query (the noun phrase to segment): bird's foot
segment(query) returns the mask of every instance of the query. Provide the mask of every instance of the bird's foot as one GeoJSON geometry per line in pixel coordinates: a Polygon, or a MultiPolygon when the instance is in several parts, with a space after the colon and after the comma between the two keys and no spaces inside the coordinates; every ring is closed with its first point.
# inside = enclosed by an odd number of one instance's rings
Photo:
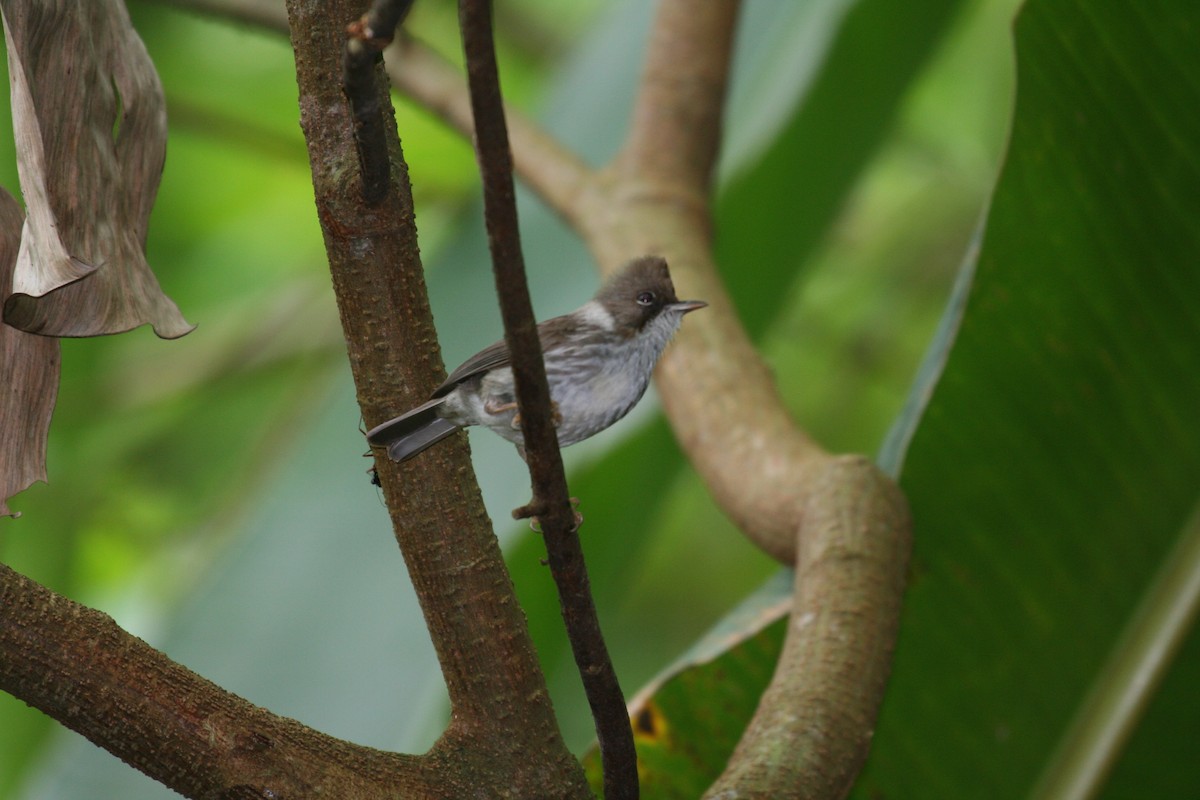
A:
{"type": "Polygon", "coordinates": [[[489,414],[495,415],[517,408],[518,404],[514,401],[506,402],[501,402],[492,397],[485,401],[484,408],[485,412],[489,414]]]}
{"type": "MultiPolygon", "coordinates": [[[[485,412],[492,415],[497,415],[518,407],[516,402],[500,403],[490,400],[485,403],[484,408],[485,412]]],[[[559,427],[563,420],[563,416],[556,401],[551,401],[551,413],[552,423],[555,428],[559,427]]],[[[521,425],[521,415],[519,411],[511,419],[510,426],[514,429],[520,429],[521,425]]]]}
{"type": "MultiPolygon", "coordinates": [[[[542,530],[540,521],[537,515],[533,513],[532,504],[514,510],[513,515],[515,519],[525,518],[528,517],[530,529],[537,533],[541,534],[542,530]]],[[[577,531],[582,524],[584,517],[578,510],[580,500],[575,497],[570,497],[569,502],[573,511],[574,520],[572,531],[577,531]]]]}
{"type": "MultiPolygon", "coordinates": [[[[488,414],[495,416],[514,409],[518,408],[518,404],[514,401],[506,402],[501,402],[493,398],[489,398],[484,404],[484,411],[488,414]]],[[[520,416],[519,412],[513,415],[510,425],[513,429],[520,429],[520,416]]]]}

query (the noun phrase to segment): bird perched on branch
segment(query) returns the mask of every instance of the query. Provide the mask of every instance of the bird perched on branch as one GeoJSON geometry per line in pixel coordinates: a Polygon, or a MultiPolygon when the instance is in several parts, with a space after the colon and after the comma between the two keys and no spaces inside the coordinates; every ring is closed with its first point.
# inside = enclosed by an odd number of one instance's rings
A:
{"type": "MultiPolygon", "coordinates": [[[[552,402],[559,446],[564,447],[589,438],[624,417],[643,396],[658,358],[680,325],[684,314],[707,305],[704,301],[678,301],[665,259],[648,255],[631,261],[609,280],[589,302],[573,312],[539,323],[538,330],[552,402]]],[[[509,348],[500,340],[465,361],[433,392],[431,400],[367,432],[369,443],[386,447],[389,457],[397,462],[407,460],[466,426],[482,425],[515,444],[525,456],[509,348]]]]}

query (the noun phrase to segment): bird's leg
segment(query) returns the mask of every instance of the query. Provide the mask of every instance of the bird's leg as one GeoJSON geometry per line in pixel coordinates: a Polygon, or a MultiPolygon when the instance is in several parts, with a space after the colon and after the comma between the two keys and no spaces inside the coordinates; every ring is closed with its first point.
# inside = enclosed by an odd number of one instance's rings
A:
{"type": "MultiPolygon", "coordinates": [[[[502,402],[491,396],[484,404],[484,411],[491,415],[498,415],[519,407],[516,401],[502,402]]],[[[513,415],[510,425],[513,429],[519,429],[521,425],[521,418],[519,412],[513,415]]]]}
{"type": "MultiPolygon", "coordinates": [[[[551,400],[551,405],[552,423],[555,428],[559,427],[563,419],[557,402],[551,400]]],[[[489,413],[495,413],[515,407],[515,402],[498,407],[495,412],[485,403],[485,410],[489,413]]],[[[511,425],[514,429],[520,428],[521,420],[519,411],[513,418],[511,425]]]]}

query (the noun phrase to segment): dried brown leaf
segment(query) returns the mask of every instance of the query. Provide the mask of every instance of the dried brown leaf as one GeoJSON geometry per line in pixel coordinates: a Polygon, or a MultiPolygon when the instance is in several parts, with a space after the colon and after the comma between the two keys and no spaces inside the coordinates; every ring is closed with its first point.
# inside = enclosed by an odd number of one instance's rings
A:
{"type": "MultiPolygon", "coordinates": [[[[46,480],[45,457],[48,432],[57,392],[60,362],[58,339],[30,334],[0,323],[0,517],[11,513],[7,505],[8,498],[39,480],[46,480]]],[[[0,188],[0,297],[8,296],[13,268],[17,259],[24,217],[16,201],[4,190],[0,188]]]]}
{"type": "Polygon", "coordinates": [[[46,3],[32,0],[0,0],[5,30],[13,103],[13,121],[21,186],[27,210],[10,296],[4,296],[3,321],[26,331],[58,336],[84,336],[121,332],[149,322],[160,337],[177,338],[193,329],[162,291],[144,256],[146,229],[165,158],[166,126],[165,104],[157,74],[121,0],[46,3]]]}

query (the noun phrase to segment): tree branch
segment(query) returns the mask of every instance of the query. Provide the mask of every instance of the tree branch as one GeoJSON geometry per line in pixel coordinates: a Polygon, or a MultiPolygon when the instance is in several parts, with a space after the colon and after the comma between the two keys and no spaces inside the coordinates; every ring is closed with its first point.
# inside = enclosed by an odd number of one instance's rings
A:
{"type": "Polygon", "coordinates": [[[617,268],[628,250],[663,253],[682,295],[702,297],[710,303],[704,317],[684,327],[662,358],[656,376],[661,397],[677,437],[724,511],[757,544],[784,563],[795,563],[797,525],[805,491],[825,454],[795,423],[778,397],[772,376],[748,338],[713,262],[709,210],[710,180],[719,142],[725,84],[738,6],[736,0],[717,0],[702,4],[663,0],[655,22],[631,130],[625,146],[608,170],[613,182],[608,214],[591,215],[584,235],[605,272],[617,268]]]}
{"type": "MultiPolygon", "coordinates": [[[[376,467],[395,530],[441,663],[452,705],[452,724],[434,751],[479,766],[478,787],[491,787],[526,796],[587,796],[582,771],[562,741],[525,623],[474,480],[464,436],[401,466],[377,453],[376,467]]],[[[381,99],[388,128],[393,184],[380,204],[368,207],[354,189],[356,160],[349,111],[339,88],[346,22],[358,17],[363,4],[345,0],[317,3],[289,0],[288,9],[296,55],[302,127],[308,144],[318,210],[360,407],[368,428],[423,400],[445,374],[440,360],[418,252],[410,186],[388,101],[381,99]]]]}
{"type": "Polygon", "coordinates": [[[368,12],[348,26],[343,65],[343,90],[350,103],[354,125],[354,138],[359,161],[364,202],[373,206],[382,200],[390,184],[390,166],[386,127],[383,120],[381,98],[376,75],[381,51],[391,42],[396,29],[410,11],[413,0],[375,0],[368,12]]]}
{"type": "Polygon", "coordinates": [[[707,798],[735,797],[756,800],[843,798],[848,794],[867,757],[890,669],[911,545],[910,527],[906,501],[893,482],[862,456],[831,458],[809,490],[799,548],[790,624],[775,673],[724,772],[703,797],[707,798]]]}
{"type": "Polygon", "coordinates": [[[533,499],[528,506],[513,513],[517,517],[537,515],[543,532],[569,638],[595,722],[604,773],[605,797],[611,800],[636,800],[638,793],[637,757],[625,702],[599,626],[571,504],[552,417],[550,395],[521,252],[511,159],[494,49],[490,0],[461,0],[460,17],[467,66],[478,159],[483,180],[485,215],[506,339],[511,354],[526,457],[531,473],[533,499]]]}
{"type": "Polygon", "coordinates": [[[584,233],[604,268],[616,268],[622,248],[663,252],[685,294],[706,297],[712,313],[684,328],[660,363],[657,383],[675,432],[718,501],[742,529],[769,552],[796,565],[796,593],[787,640],[772,681],[726,771],[705,797],[818,798],[843,796],[862,766],[890,666],[907,566],[911,525],[905,500],[893,482],[863,457],[830,457],[793,422],[779,398],[770,375],[738,321],[713,264],[708,211],[737,1],[723,0],[698,5],[688,0],[661,0],[630,134],[613,166],[613,209],[584,233]]]}
{"type": "Polygon", "coordinates": [[[170,788],[188,797],[283,797],[352,796],[358,798],[395,798],[398,791],[407,796],[435,796],[436,778],[420,771],[417,758],[380,752],[338,740],[262,709],[194,674],[117,626],[110,617],[60,596],[0,564],[0,688],[40,710],[170,788]]]}

